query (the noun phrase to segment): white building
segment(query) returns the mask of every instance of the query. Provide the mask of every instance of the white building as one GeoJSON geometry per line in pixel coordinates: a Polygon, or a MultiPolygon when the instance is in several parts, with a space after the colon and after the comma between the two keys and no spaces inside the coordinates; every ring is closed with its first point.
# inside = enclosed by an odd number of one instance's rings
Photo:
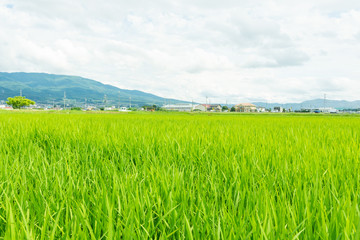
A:
{"type": "Polygon", "coordinates": [[[338,113],[339,111],[337,109],[329,107],[330,108],[302,108],[301,111],[304,112],[320,113],[338,113]]]}
{"type": "Polygon", "coordinates": [[[110,106],[112,107],[105,107],[104,110],[107,111],[115,110],[117,108],[114,106],[110,106]]]}
{"type": "Polygon", "coordinates": [[[169,111],[180,111],[189,112],[193,110],[194,108],[193,104],[168,104],[161,107],[164,108],[162,109],[169,111]]]}
{"type": "Polygon", "coordinates": [[[204,113],[207,109],[206,105],[204,104],[198,104],[200,105],[196,105],[194,108],[195,111],[204,111],[204,113]]]}
{"type": "Polygon", "coordinates": [[[124,112],[128,112],[131,110],[129,110],[125,107],[120,107],[119,111],[124,112]]]}
{"type": "Polygon", "coordinates": [[[318,108],[319,111],[323,113],[336,113],[339,111],[337,109],[329,107],[330,108],[318,108]]]}
{"type": "Polygon", "coordinates": [[[258,107],[256,108],[257,112],[266,112],[266,111],[265,107],[258,107]]]}

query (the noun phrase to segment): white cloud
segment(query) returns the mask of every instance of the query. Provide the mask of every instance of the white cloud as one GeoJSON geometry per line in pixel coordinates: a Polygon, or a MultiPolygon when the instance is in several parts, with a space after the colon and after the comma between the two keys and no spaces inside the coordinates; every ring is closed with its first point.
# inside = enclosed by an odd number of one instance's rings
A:
{"type": "Polygon", "coordinates": [[[180,1],[154,0],[118,1],[112,0],[100,2],[95,0],[82,1],[6,0],[0,6],[0,71],[34,71],[84,76],[124,88],[141,90],[154,93],[167,98],[178,98],[186,100],[204,101],[206,95],[213,101],[249,101],[255,99],[263,99],[269,101],[298,101],[321,96],[326,92],[329,98],[359,99],[357,90],[360,86],[360,74],[358,69],[360,58],[360,2],[351,0],[339,2],[335,0],[303,1],[299,2],[280,0],[265,1],[255,0],[238,1],[234,0],[221,1],[207,0],[192,1],[188,0],[180,1]]]}

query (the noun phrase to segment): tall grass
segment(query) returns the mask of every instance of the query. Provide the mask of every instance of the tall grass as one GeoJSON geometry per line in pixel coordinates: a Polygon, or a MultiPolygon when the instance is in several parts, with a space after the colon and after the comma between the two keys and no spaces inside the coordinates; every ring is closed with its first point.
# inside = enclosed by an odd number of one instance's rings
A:
{"type": "Polygon", "coordinates": [[[8,113],[0,112],[0,237],[6,239],[358,239],[360,227],[359,195],[360,191],[360,118],[350,116],[232,115],[150,114],[102,114],[8,113]]]}

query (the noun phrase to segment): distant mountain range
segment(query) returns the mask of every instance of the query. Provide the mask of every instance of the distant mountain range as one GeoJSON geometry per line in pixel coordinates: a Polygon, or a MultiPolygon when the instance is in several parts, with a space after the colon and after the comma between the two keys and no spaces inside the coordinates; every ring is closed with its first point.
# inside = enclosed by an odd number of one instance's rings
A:
{"type": "Polygon", "coordinates": [[[64,91],[66,95],[67,104],[74,105],[82,103],[85,103],[85,99],[88,104],[101,105],[115,105],[130,106],[130,97],[132,106],[154,105],[152,104],[162,105],[166,102],[177,103],[184,103],[184,101],[173,99],[167,99],[148,93],[142,91],[121,89],[110,85],[106,85],[94,80],[73,76],[60,75],[41,73],[28,73],[20,72],[12,73],[0,72],[0,101],[5,100],[9,97],[18,96],[22,91],[22,95],[39,103],[48,104],[62,104],[64,97],[64,91]]]}
{"type": "MultiPolygon", "coordinates": [[[[4,101],[9,97],[18,96],[22,91],[22,95],[39,103],[46,104],[63,104],[64,91],[66,95],[66,103],[71,106],[84,104],[86,98],[86,103],[101,106],[107,105],[109,106],[114,105],[129,106],[131,97],[131,105],[136,106],[151,105],[155,104],[161,106],[165,103],[189,103],[189,102],[173,99],[167,99],[148,93],[136,90],[131,90],[121,89],[114,86],[103,84],[97,81],[75,76],[60,75],[41,73],[28,73],[20,72],[12,73],[0,72],[0,101],[4,101]]],[[[324,99],[316,99],[297,103],[277,103],[253,102],[254,105],[270,108],[279,106],[287,109],[298,110],[302,108],[315,108],[324,107],[324,99]]],[[[330,100],[325,100],[325,107],[331,107],[339,109],[351,109],[360,108],[360,101],[330,100]]]]}
{"type": "Polygon", "coordinates": [[[339,109],[355,109],[360,108],[360,100],[355,101],[337,100],[325,100],[325,104],[323,99],[313,99],[315,100],[310,100],[299,103],[287,103],[283,104],[279,103],[254,102],[252,103],[256,105],[256,106],[260,106],[268,108],[278,107],[282,107],[287,109],[291,108],[293,110],[299,110],[303,108],[323,108],[324,106],[328,108],[329,107],[339,109]]]}

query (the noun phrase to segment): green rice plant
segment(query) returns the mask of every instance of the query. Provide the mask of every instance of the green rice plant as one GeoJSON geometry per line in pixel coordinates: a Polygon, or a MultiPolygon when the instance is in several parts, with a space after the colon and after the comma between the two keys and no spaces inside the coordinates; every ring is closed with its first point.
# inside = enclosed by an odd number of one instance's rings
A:
{"type": "Polygon", "coordinates": [[[360,175],[360,118],[356,116],[341,115],[203,114],[157,113],[101,114],[82,113],[0,112],[0,238],[5,239],[359,239],[360,222],[359,199],[360,175]]]}

